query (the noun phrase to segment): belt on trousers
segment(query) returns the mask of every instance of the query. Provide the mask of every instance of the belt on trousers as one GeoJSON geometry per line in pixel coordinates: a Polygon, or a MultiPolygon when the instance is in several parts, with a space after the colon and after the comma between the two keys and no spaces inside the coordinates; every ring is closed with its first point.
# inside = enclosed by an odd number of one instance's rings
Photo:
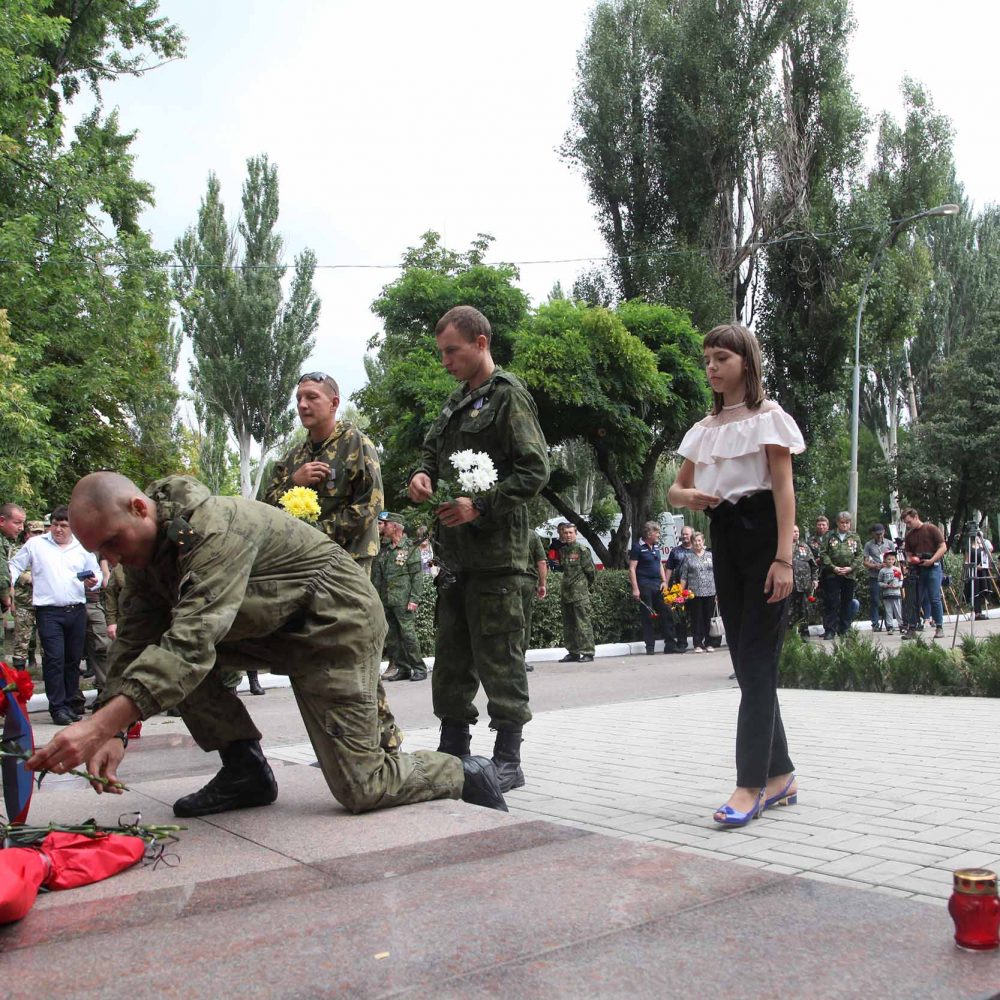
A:
{"type": "Polygon", "coordinates": [[[44,605],[34,606],[34,611],[43,610],[49,610],[70,612],[78,608],[84,607],[83,603],[73,604],[60,606],[52,605],[44,605]]]}
{"type": "Polygon", "coordinates": [[[705,509],[712,524],[721,526],[738,525],[749,531],[760,527],[757,515],[765,511],[774,509],[773,494],[769,489],[745,496],[735,503],[725,500],[721,501],[716,507],[705,509]]]}

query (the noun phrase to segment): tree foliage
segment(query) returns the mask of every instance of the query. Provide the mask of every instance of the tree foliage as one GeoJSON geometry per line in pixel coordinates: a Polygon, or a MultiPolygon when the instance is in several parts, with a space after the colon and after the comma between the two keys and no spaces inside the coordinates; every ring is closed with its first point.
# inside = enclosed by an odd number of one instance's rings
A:
{"type": "Polygon", "coordinates": [[[16,460],[20,471],[6,496],[40,510],[66,497],[77,477],[96,468],[115,467],[141,481],[169,472],[179,460],[173,433],[175,341],[169,322],[169,288],[163,269],[165,257],[154,252],[138,221],[142,208],[153,200],[150,186],[133,176],[132,134],[121,133],[116,112],[105,113],[100,101],[100,83],[121,74],[140,74],[150,59],[171,59],[183,51],[180,31],[156,14],[156,3],[103,0],[82,4],[61,0],[9,0],[0,21],[0,259],[0,307],[6,309],[22,395],[19,406],[41,425],[41,432],[8,454],[9,441],[2,444],[5,465],[16,460]],[[66,126],[63,107],[88,85],[97,103],[71,132],[66,126]]]}
{"type": "Polygon", "coordinates": [[[279,210],[277,169],[266,156],[250,157],[242,197],[242,214],[234,233],[227,225],[218,179],[211,173],[195,227],[189,228],[174,246],[181,265],[173,280],[184,330],[191,340],[194,354],[193,385],[208,415],[225,414],[239,447],[241,494],[249,499],[257,494],[267,454],[291,428],[295,418],[289,403],[303,364],[313,346],[320,305],[311,285],[317,260],[308,248],[296,257],[289,297],[283,301],[282,239],[275,231],[279,210]],[[256,442],[262,454],[256,483],[251,480],[252,448],[256,442]]]}

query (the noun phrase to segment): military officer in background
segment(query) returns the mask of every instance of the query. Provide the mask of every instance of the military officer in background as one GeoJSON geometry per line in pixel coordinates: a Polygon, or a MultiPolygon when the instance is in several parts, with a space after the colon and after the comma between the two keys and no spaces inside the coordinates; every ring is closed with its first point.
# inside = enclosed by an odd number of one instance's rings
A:
{"type": "MultiPolygon", "coordinates": [[[[528,559],[529,563],[528,570],[535,582],[534,590],[529,589],[525,591],[523,604],[525,625],[523,641],[525,656],[530,648],[533,611],[535,599],[544,600],[547,595],[548,560],[545,550],[537,534],[533,530],[530,534],[528,559]]],[[[525,658],[525,670],[529,672],[533,671],[534,667],[525,658]]]]}
{"type": "Polygon", "coordinates": [[[419,547],[411,544],[405,533],[403,519],[400,515],[383,511],[378,517],[386,542],[376,559],[372,575],[372,581],[381,600],[388,624],[387,644],[392,651],[394,670],[386,673],[383,679],[387,681],[409,680],[420,681],[427,679],[427,671],[421,652],[416,627],[416,614],[423,594],[424,578],[419,547]]]}
{"type": "MultiPolygon", "coordinates": [[[[275,466],[263,501],[276,506],[284,493],[298,485],[316,491],[321,511],[315,525],[350,554],[369,574],[379,549],[378,516],[384,505],[380,464],[373,442],[358,429],[336,418],[340,402],[338,383],[330,376],[320,371],[301,375],[296,391],[297,412],[302,425],[308,432],[306,440],[292,449],[275,466]]],[[[391,753],[401,745],[402,735],[388,706],[385,690],[381,678],[376,686],[382,747],[391,753]]],[[[248,671],[252,691],[257,678],[248,671]]]]}
{"type": "MultiPolygon", "coordinates": [[[[28,570],[20,574],[14,587],[14,643],[12,655],[12,662],[15,669],[27,669],[33,659],[36,637],[36,625],[34,611],[32,604],[32,572],[28,570]]],[[[26,522],[25,529],[26,539],[43,534],[45,530],[43,523],[39,519],[26,522]]]]}
{"type": "Polygon", "coordinates": [[[849,631],[858,607],[855,597],[856,575],[860,575],[863,569],[863,544],[860,538],[852,529],[852,517],[848,511],[838,513],[836,530],[828,531],[824,537],[821,558],[823,573],[821,577],[824,596],[824,639],[832,639],[849,631]]]}
{"type": "Polygon", "coordinates": [[[495,365],[491,352],[491,327],[485,315],[464,304],[448,311],[435,326],[435,338],[443,366],[459,383],[425,437],[421,461],[409,481],[409,497],[415,504],[429,500],[438,482],[456,475],[450,459],[464,449],[490,455],[499,480],[491,487],[439,505],[436,511],[435,557],[439,565],[435,662],[432,678],[433,708],[441,723],[440,750],[462,756],[470,752],[470,727],[479,719],[474,699],[481,682],[486,695],[491,727],[497,731],[494,753],[504,791],[525,783],[519,759],[523,727],[531,718],[523,649],[525,590],[534,590],[534,580],[529,574],[527,501],[536,496],[549,480],[547,446],[538,423],[536,406],[520,380],[495,365]]]}
{"type": "Polygon", "coordinates": [[[75,724],[27,761],[29,769],[63,772],[86,761],[91,773],[114,780],[126,748],[117,736],[133,723],[174,704],[200,747],[219,751],[224,767],[205,787],[173,804],[176,816],[200,816],[238,808],[270,804],[277,798],[277,784],[260,747],[260,736],[241,700],[220,682],[225,667],[261,662],[288,676],[329,790],[352,813],[440,798],[454,798],[505,810],[494,765],[486,758],[459,758],[432,752],[386,754],[377,740],[375,693],[385,620],[367,573],[340,548],[309,525],[272,508],[236,497],[216,497],[191,477],[170,477],[154,483],[146,495],[122,475],[104,472],[85,477],[75,486],[70,507],[71,525],[85,547],[127,567],[108,679],[99,708],[90,719],[75,724]]]}
{"type": "Polygon", "coordinates": [[[794,525],[792,537],[792,555],[793,589],[790,599],[789,610],[789,624],[797,627],[801,636],[808,637],[808,609],[809,599],[815,591],[818,579],[818,564],[809,544],[801,540],[798,526],[794,525]]]}
{"type": "Polygon", "coordinates": [[[559,552],[559,560],[562,571],[562,584],[560,594],[564,643],[568,653],[558,662],[593,662],[595,647],[593,630],[590,619],[590,593],[597,575],[589,549],[578,543],[575,525],[565,522],[558,527],[561,544],[559,552]]]}

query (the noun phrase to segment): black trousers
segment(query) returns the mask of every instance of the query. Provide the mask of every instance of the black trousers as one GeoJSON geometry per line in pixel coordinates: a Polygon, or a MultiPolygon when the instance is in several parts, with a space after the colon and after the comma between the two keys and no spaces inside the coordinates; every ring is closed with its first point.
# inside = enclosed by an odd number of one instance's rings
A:
{"type": "Polygon", "coordinates": [[[654,651],[658,631],[664,642],[665,651],[676,649],[674,621],[672,614],[663,601],[661,580],[648,581],[636,576],[640,592],[640,599],[645,606],[640,605],[640,609],[644,642],[647,651],[654,651]],[[652,610],[656,617],[652,616],[646,606],[652,610]]]}
{"type": "Polygon", "coordinates": [[[46,695],[48,699],[50,715],[70,710],[79,689],[79,666],[83,657],[87,623],[85,604],[63,607],[35,606],[37,630],[42,649],[42,669],[46,695]]]}
{"type": "Polygon", "coordinates": [[[688,601],[686,606],[690,619],[694,648],[706,648],[708,643],[710,623],[716,600],[715,595],[710,596],[698,596],[688,601]]]}
{"type": "Polygon", "coordinates": [[[737,786],[752,788],[762,787],[770,777],[788,773],[794,769],[789,756],[777,698],[778,663],[787,622],[787,600],[769,605],[764,590],[766,577],[777,550],[777,525],[773,494],[767,490],[744,498],[735,505],[725,501],[709,511],[716,590],[727,641],[741,693],[736,739],[737,786]]]}
{"type": "Polygon", "coordinates": [[[855,581],[852,576],[844,576],[831,574],[820,579],[824,603],[823,613],[824,629],[826,633],[845,635],[850,630],[854,617],[851,607],[851,603],[855,595],[855,581]]]}

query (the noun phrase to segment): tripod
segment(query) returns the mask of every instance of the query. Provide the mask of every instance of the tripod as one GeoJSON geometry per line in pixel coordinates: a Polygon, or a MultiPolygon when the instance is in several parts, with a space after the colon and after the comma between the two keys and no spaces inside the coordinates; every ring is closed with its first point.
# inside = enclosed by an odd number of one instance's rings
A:
{"type": "MultiPolygon", "coordinates": [[[[982,583],[988,591],[990,583],[1000,599],[1000,588],[997,583],[997,564],[976,521],[972,521],[965,524],[964,572],[969,591],[969,606],[968,619],[970,623],[970,637],[975,639],[975,631],[977,596],[977,587],[982,583]],[[979,569],[985,566],[990,574],[985,580],[979,576],[979,569]]],[[[952,648],[956,645],[958,626],[963,614],[956,614],[952,648]]],[[[960,609],[958,598],[952,591],[952,595],[956,602],[956,608],[960,609]]]]}

